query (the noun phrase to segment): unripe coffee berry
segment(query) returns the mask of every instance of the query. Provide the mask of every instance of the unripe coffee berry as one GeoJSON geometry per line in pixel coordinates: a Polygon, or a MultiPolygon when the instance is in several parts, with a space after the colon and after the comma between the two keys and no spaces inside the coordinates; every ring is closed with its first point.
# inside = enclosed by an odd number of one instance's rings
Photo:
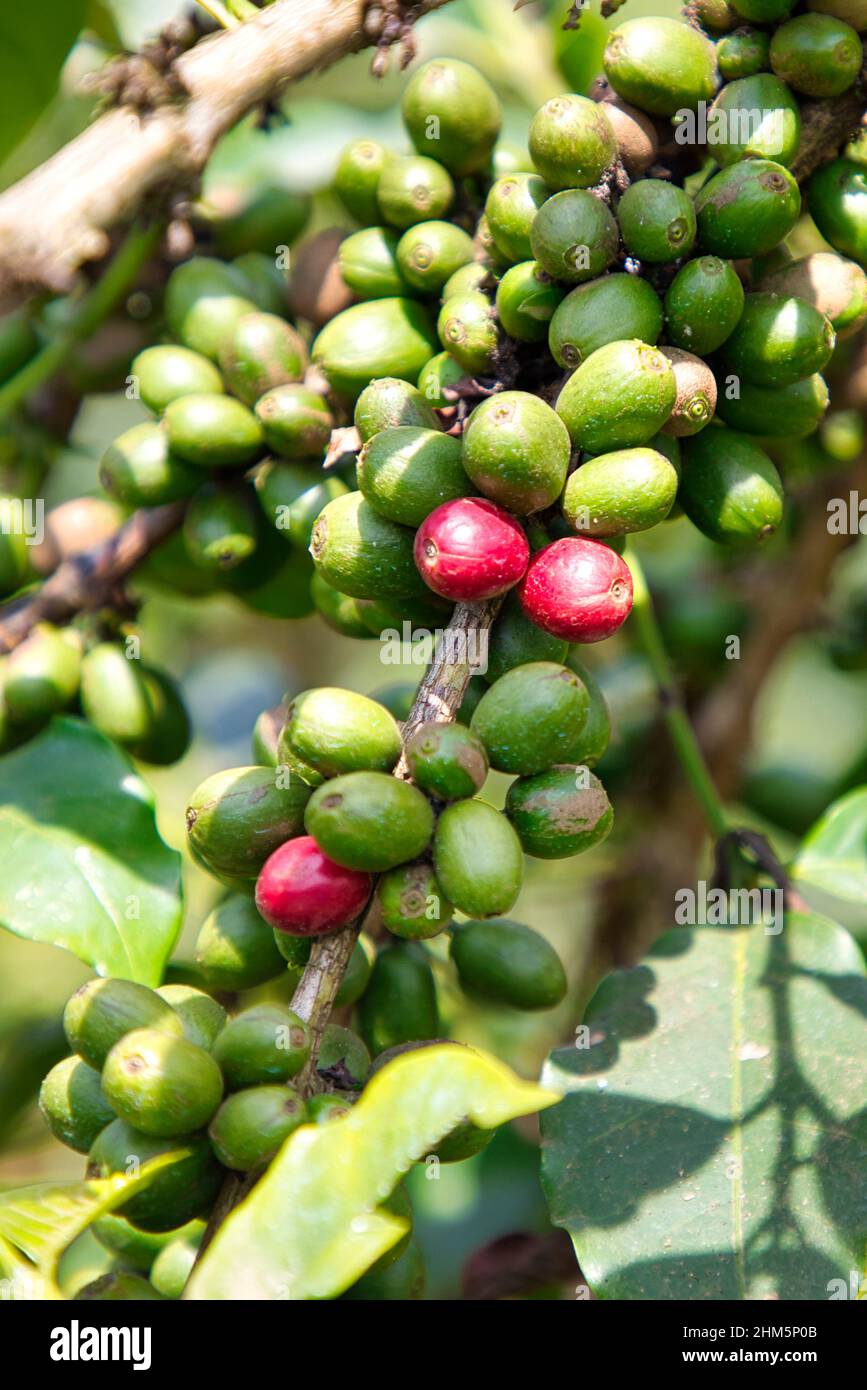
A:
{"type": "Polygon", "coordinates": [[[420,574],[434,592],[453,601],[476,602],[503,594],[521,579],[527,568],[530,553],[526,535],[510,514],[486,499],[462,498],[437,507],[418,529],[415,542],[415,560],[420,574]]]}
{"type": "Polygon", "coordinates": [[[632,607],[633,590],[631,573],[624,560],[603,543],[583,538],[563,538],[544,548],[533,557],[519,592],[520,601],[529,618],[544,630],[572,642],[590,643],[606,639],[624,622],[632,607]]]}
{"type": "Polygon", "coordinates": [[[338,866],[320,851],[312,837],[302,836],[283,845],[268,858],[258,878],[256,889],[256,904],[261,915],[275,929],[302,936],[323,934],[343,927],[359,915],[370,895],[372,884],[368,874],[338,866]]]}

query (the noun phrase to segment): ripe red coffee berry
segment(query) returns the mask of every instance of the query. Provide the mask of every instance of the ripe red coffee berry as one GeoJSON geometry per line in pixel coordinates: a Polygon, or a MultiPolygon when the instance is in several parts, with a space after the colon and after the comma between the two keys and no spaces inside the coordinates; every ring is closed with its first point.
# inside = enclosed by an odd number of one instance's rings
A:
{"type": "Polygon", "coordinates": [[[369,874],[339,866],[321,852],[312,837],[302,836],[286,842],[270,855],[259,874],[256,887],[256,905],[261,916],[275,929],[296,936],[320,935],[339,929],[354,920],[364,908],[372,890],[372,880],[369,874]]]}
{"type": "Polygon", "coordinates": [[[575,643],[592,643],[609,637],[623,622],[631,610],[633,598],[632,577],[626,562],[609,547],[598,541],[586,538],[564,538],[549,545],[534,555],[518,594],[524,612],[540,628],[552,635],[575,643]]]}
{"type": "Polygon", "coordinates": [[[423,522],[416,535],[414,555],[417,568],[428,586],[437,594],[452,601],[476,602],[503,594],[520,580],[526,572],[530,553],[526,535],[518,523],[508,512],[484,498],[461,498],[440,505],[423,522]]]}

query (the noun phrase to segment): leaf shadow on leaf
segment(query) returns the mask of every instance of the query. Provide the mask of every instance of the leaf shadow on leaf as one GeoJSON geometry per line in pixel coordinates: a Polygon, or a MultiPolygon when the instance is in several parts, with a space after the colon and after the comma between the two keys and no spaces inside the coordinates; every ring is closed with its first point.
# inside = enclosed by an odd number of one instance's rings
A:
{"type": "Polygon", "coordinates": [[[807,915],[776,936],[764,936],[760,928],[690,929],[669,933],[642,966],[607,977],[588,1008],[591,1049],[567,1048],[552,1057],[552,1080],[578,1086],[543,1117],[543,1180],[554,1222],[569,1229],[588,1282],[602,1298],[827,1298],[828,1281],[847,1275],[846,1262],[860,1266],[867,1237],[867,1112],[853,1113],[863,1094],[863,1056],[854,1027],[867,1015],[867,979],[859,974],[854,945],[842,928],[807,915]],[[666,977],[665,961],[684,955],[683,943],[697,961],[666,977]],[[717,1010],[716,1031],[702,1037],[706,1009],[717,1010]],[[733,947],[727,966],[709,932],[733,947]],[[696,1054],[681,1073],[677,1060],[683,1047],[696,1054]],[[695,996],[678,1017],[679,1004],[691,990],[695,996]],[[732,1023],[719,1029],[732,1000],[732,1023]]]}

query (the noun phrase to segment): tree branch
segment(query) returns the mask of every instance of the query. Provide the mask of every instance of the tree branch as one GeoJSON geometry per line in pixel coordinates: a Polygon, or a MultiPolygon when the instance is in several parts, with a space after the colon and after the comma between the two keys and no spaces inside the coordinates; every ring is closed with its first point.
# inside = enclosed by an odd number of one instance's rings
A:
{"type": "MultiPolygon", "coordinates": [[[[488,632],[503,601],[496,599],[478,605],[456,604],[444,641],[440,640],[431,663],[420,685],[404,728],[404,739],[422,723],[428,720],[453,721],[463,699],[471,673],[468,662],[455,658],[458,653],[473,653],[472,642],[488,632]]],[[[311,1053],[305,1068],[291,1083],[303,1096],[308,1097],[318,1088],[316,1061],[322,1036],[334,1006],[334,1002],[360,932],[373,919],[376,909],[372,900],[359,920],[338,932],[314,939],[309,960],[293,995],[290,1007],[307,1023],[311,1033],[311,1053]]],[[[197,1258],[201,1257],[220,1225],[251,1190],[260,1173],[246,1175],[232,1174],[227,1176],[211,1214],[197,1258]]],[[[394,776],[407,777],[403,756],[395,769],[394,776]]]]}
{"type": "Polygon", "coordinates": [[[110,599],[117,587],[148,554],[180,525],[185,511],[185,503],[173,503],[162,507],[138,511],[113,535],[97,547],[67,560],[36,590],[0,608],[0,654],[6,654],[19,645],[38,622],[65,623],[82,611],[98,609],[110,599]]]}
{"type": "MultiPolygon", "coordinates": [[[[250,110],[274,97],[285,84],[377,41],[379,35],[368,0],[279,0],[256,17],[230,30],[207,38],[176,59],[172,75],[187,96],[183,103],[166,102],[143,114],[127,106],[108,112],[41,166],[0,196],[0,309],[10,307],[38,289],[67,293],[81,264],[107,253],[109,230],[130,220],[145,202],[175,189],[194,185],[218,139],[250,110]]],[[[408,20],[443,6],[450,0],[415,0],[402,6],[408,20]]]]}
{"type": "Polygon", "coordinates": [[[857,134],[867,105],[867,93],[863,72],[861,78],[851,89],[839,97],[801,103],[801,130],[799,148],[791,167],[792,174],[801,184],[820,166],[836,156],[841,147],[857,134]]]}

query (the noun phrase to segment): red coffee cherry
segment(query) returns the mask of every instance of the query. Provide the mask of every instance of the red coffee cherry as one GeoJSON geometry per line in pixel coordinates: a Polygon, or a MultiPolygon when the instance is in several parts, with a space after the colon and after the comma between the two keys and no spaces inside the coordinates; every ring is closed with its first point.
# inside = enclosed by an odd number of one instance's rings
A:
{"type": "Polygon", "coordinates": [[[437,594],[452,601],[476,602],[500,595],[516,584],[526,572],[530,552],[526,535],[515,519],[502,508],[484,498],[461,498],[440,505],[423,522],[416,535],[414,555],[417,568],[428,586],[437,594]]]}
{"type": "Polygon", "coordinates": [[[548,633],[571,642],[589,643],[606,639],[621,625],[631,610],[633,598],[632,577],[626,562],[609,547],[598,541],[586,538],[564,538],[554,542],[534,555],[518,594],[523,609],[531,621],[548,633]]]}
{"type": "Polygon", "coordinates": [[[286,842],[270,855],[259,874],[256,887],[256,905],[262,917],[275,929],[297,936],[326,934],[347,925],[357,917],[364,907],[372,890],[372,880],[369,874],[341,867],[323,854],[311,836],[301,836],[286,842]]]}

